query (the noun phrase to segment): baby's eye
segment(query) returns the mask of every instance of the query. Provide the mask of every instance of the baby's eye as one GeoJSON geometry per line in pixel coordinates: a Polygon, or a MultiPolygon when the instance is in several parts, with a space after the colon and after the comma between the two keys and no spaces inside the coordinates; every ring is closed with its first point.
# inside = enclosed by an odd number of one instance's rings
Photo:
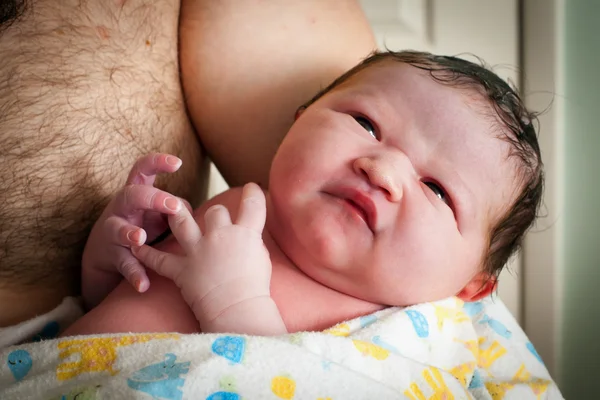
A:
{"type": "Polygon", "coordinates": [[[373,125],[367,118],[359,116],[354,116],[354,119],[373,137],[378,140],[379,140],[379,138],[375,128],[373,125]]]}
{"type": "Polygon", "coordinates": [[[444,201],[447,205],[449,202],[449,200],[446,193],[445,192],[440,186],[435,183],[428,181],[430,182],[424,182],[440,200],[444,201]]]}

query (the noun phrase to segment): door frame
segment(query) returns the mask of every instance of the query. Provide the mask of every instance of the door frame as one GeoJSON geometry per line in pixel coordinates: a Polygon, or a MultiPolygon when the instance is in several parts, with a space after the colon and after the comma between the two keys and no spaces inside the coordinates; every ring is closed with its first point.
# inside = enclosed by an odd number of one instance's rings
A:
{"type": "Polygon", "coordinates": [[[526,105],[530,109],[544,112],[539,117],[540,134],[539,141],[544,162],[546,178],[544,203],[540,213],[542,217],[525,239],[523,251],[523,309],[523,328],[543,359],[551,375],[560,385],[560,357],[564,276],[563,271],[563,236],[564,232],[562,219],[564,184],[564,113],[563,98],[565,93],[563,80],[564,30],[564,0],[520,0],[521,56],[521,86],[526,105]]]}

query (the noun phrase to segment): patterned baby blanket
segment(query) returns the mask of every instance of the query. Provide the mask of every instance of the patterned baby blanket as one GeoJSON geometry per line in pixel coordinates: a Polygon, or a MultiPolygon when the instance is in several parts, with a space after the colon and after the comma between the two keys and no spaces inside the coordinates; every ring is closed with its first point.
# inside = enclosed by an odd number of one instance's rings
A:
{"type": "Polygon", "coordinates": [[[499,299],[488,298],[480,302],[464,303],[455,297],[405,308],[391,308],[337,325],[323,332],[306,332],[277,337],[255,337],[227,334],[128,334],[67,337],[0,349],[0,399],[205,399],[209,400],[276,399],[344,400],[355,399],[407,399],[414,400],[437,399],[563,399],[533,346],[499,299]]]}

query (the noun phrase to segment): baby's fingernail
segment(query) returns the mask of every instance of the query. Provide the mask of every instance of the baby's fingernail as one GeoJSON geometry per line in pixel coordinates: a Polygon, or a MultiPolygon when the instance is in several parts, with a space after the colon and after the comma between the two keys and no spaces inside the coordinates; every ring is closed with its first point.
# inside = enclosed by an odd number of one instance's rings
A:
{"type": "Polygon", "coordinates": [[[243,199],[243,202],[259,203],[259,198],[255,196],[250,196],[252,197],[247,197],[243,199]]]}
{"type": "Polygon", "coordinates": [[[182,162],[179,158],[172,156],[167,156],[166,159],[167,164],[178,167],[180,166],[182,162]]]}
{"type": "Polygon", "coordinates": [[[135,239],[133,237],[134,231],[128,231],[126,235],[127,239],[131,242],[135,242],[135,239]]]}
{"type": "Polygon", "coordinates": [[[143,293],[148,289],[148,285],[145,281],[143,285],[141,281],[137,281],[136,283],[136,287],[138,292],[143,293]]]}
{"type": "Polygon", "coordinates": [[[168,209],[172,211],[177,211],[179,210],[180,202],[178,199],[171,197],[170,197],[164,200],[164,206],[168,209]]]}

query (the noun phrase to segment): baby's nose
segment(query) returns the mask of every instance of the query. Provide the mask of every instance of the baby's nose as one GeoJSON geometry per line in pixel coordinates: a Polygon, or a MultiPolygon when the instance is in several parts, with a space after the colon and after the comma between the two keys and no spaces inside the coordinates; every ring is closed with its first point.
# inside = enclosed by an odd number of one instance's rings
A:
{"type": "Polygon", "coordinates": [[[395,170],[393,161],[392,163],[390,159],[371,157],[362,157],[356,159],[353,164],[353,168],[356,173],[363,176],[368,179],[371,184],[385,192],[389,201],[396,202],[400,201],[402,197],[402,183],[400,179],[398,179],[398,171],[395,170]]]}

